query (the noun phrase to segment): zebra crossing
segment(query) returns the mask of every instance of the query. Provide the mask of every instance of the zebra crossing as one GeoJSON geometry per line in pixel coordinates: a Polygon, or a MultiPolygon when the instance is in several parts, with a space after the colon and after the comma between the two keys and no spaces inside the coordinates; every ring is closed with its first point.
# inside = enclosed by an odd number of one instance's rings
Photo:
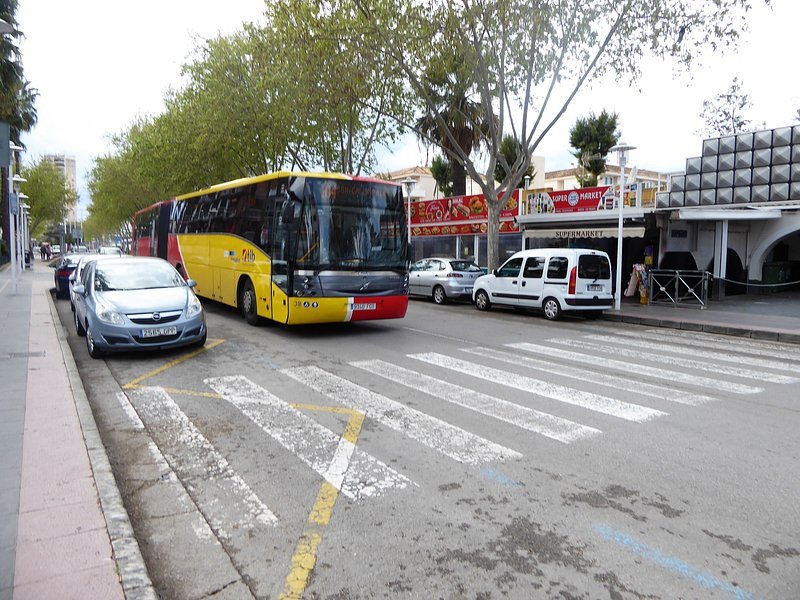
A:
{"type": "MultiPolygon", "coordinates": [[[[363,501],[417,487],[414,474],[388,465],[392,457],[371,455],[368,442],[362,445],[321,423],[317,415],[303,408],[310,398],[362,415],[374,423],[400,434],[405,441],[470,468],[523,459],[528,448],[510,448],[503,428],[512,427],[531,433],[530,443],[587,444],[604,435],[607,428],[647,427],[677,410],[712,409],[731,395],[761,394],[768,385],[792,385],[800,381],[800,351],[781,345],[751,341],[721,342],[719,337],[677,331],[648,334],[594,328],[578,338],[553,338],[540,343],[522,342],[493,347],[458,344],[449,351],[400,354],[392,360],[353,360],[336,367],[306,366],[272,370],[280,382],[273,390],[242,375],[205,378],[204,382],[220,399],[204,397],[197,402],[226,402],[240,415],[349,499],[363,501]],[[424,406],[434,405],[450,418],[437,417],[407,405],[408,396],[425,398],[424,406]],[[480,431],[470,431],[458,425],[460,410],[486,418],[478,420],[480,431]],[[631,372],[646,373],[647,382],[630,376],[631,372]]],[[[141,387],[127,390],[129,418],[148,431],[165,461],[181,481],[188,482],[194,501],[212,506],[204,516],[213,530],[224,539],[223,524],[231,522],[228,510],[242,514],[242,527],[273,527],[279,519],[257,496],[231,464],[163,387],[141,387]]]]}

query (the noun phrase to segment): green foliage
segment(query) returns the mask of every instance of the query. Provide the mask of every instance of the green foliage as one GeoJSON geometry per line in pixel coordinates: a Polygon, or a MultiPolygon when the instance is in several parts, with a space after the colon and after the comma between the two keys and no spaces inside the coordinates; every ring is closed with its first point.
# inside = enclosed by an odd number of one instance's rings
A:
{"type": "Polygon", "coordinates": [[[77,201],[77,193],[68,186],[62,173],[51,162],[39,159],[31,165],[22,169],[21,174],[27,181],[21,184],[21,191],[29,197],[27,201],[30,206],[30,229],[32,237],[37,237],[48,227],[63,221],[67,212],[67,208],[77,201]]]}
{"type": "Polygon", "coordinates": [[[699,133],[710,136],[734,135],[741,132],[751,131],[755,128],[752,121],[744,116],[752,106],[749,96],[742,91],[742,83],[736,76],[727,90],[710,99],[703,102],[703,109],[700,116],[705,124],[699,133]]]}
{"type": "Polygon", "coordinates": [[[37,121],[37,113],[35,107],[35,103],[38,93],[25,78],[17,41],[23,34],[18,30],[15,16],[18,4],[17,0],[0,0],[0,18],[10,24],[15,29],[11,34],[0,35],[0,120],[8,122],[11,129],[11,140],[18,144],[20,143],[20,133],[30,131],[37,121]]]}
{"type": "MultiPolygon", "coordinates": [[[[635,81],[644,54],[671,59],[687,67],[705,52],[718,53],[736,42],[747,27],[747,11],[754,0],[544,0],[534,3],[525,0],[491,0],[475,3],[403,0],[352,0],[370,23],[365,33],[374,54],[384,56],[403,72],[420,103],[419,114],[435,118],[440,147],[455,165],[462,165],[468,176],[478,183],[486,197],[489,214],[488,239],[490,268],[498,266],[500,194],[511,191],[528,170],[533,153],[587,82],[602,77],[620,77],[635,81]],[[481,107],[482,116],[459,113],[471,132],[480,132],[473,146],[459,146],[459,122],[446,119],[441,99],[449,94],[459,96],[463,96],[481,107]],[[501,183],[493,180],[503,138],[509,133],[522,142],[523,158],[509,166],[501,183]],[[474,147],[487,148],[488,157],[471,155],[474,147]],[[442,81],[449,81],[452,88],[442,90],[442,81]]],[[[417,127],[417,133],[436,141],[429,127],[417,127]]]]}
{"type": "Polygon", "coordinates": [[[621,133],[617,130],[618,122],[618,113],[609,114],[605,109],[597,116],[592,113],[587,117],[578,118],[575,124],[570,130],[570,145],[576,150],[572,153],[578,160],[579,166],[584,174],[578,177],[581,187],[597,186],[598,176],[606,171],[606,158],[609,151],[618,141],[621,133]]]}
{"type": "MultiPolygon", "coordinates": [[[[521,142],[512,135],[505,135],[501,143],[494,174],[494,180],[499,183],[505,180],[509,171],[513,170],[515,164],[519,161],[525,160],[524,153],[524,149],[521,142]]],[[[522,181],[525,177],[534,178],[534,168],[530,164],[528,168],[516,182],[511,185],[512,189],[519,188],[522,181]]]]}
{"type": "Polygon", "coordinates": [[[452,172],[450,162],[438,155],[433,158],[430,169],[432,176],[436,182],[438,189],[443,197],[449,197],[453,196],[453,189],[452,172]]]}

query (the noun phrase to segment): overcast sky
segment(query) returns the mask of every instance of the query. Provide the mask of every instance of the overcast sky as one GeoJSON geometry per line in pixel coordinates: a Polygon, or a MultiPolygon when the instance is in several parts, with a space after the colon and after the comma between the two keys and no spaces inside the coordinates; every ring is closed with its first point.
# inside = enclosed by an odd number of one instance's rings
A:
{"type": "MultiPolygon", "coordinates": [[[[95,157],[110,150],[109,135],[125,130],[136,116],[160,112],[167,88],[180,86],[180,67],[202,39],[233,32],[245,21],[257,21],[262,13],[263,0],[227,0],[223,4],[201,0],[153,0],[121,1],[99,0],[20,0],[17,19],[25,38],[21,46],[26,77],[40,93],[37,104],[39,120],[35,129],[23,137],[29,159],[48,153],[64,153],[76,156],[81,207],[85,208],[89,200],[84,181],[95,157]]],[[[629,165],[664,171],[681,171],[687,157],[700,155],[702,136],[698,134],[703,100],[721,93],[737,75],[754,104],[748,117],[771,128],[797,123],[794,117],[800,106],[800,79],[796,74],[796,32],[800,17],[800,3],[796,0],[773,0],[771,10],[754,0],[755,8],[750,14],[750,27],[736,53],[708,58],[689,75],[675,73],[670,64],[649,63],[642,80],[633,82],[603,82],[584,89],[536,152],[546,158],[546,170],[566,168],[572,163],[567,132],[577,117],[604,109],[618,113],[622,139],[638,148],[631,155],[629,165]]],[[[393,170],[425,163],[425,152],[411,141],[383,153],[379,171],[393,170]]]]}

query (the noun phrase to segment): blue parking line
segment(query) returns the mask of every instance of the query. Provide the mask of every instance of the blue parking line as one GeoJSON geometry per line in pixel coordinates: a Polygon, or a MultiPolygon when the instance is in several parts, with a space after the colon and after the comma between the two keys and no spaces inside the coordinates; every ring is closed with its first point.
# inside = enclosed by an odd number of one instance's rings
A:
{"type": "Polygon", "coordinates": [[[664,554],[658,550],[640,541],[634,539],[603,524],[594,524],[594,530],[603,537],[646,559],[650,560],[675,572],[703,586],[707,589],[725,592],[738,600],[754,600],[754,596],[748,592],[692,567],[679,559],[664,554]]]}
{"type": "Polygon", "coordinates": [[[493,468],[486,467],[481,470],[480,474],[483,478],[500,484],[506,487],[515,488],[523,487],[524,484],[492,469],[493,468]]]}

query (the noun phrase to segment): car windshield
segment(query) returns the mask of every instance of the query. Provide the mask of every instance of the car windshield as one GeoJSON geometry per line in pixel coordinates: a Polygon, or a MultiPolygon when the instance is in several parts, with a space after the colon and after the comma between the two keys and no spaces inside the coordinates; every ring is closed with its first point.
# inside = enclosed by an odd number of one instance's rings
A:
{"type": "Polygon", "coordinates": [[[481,271],[479,267],[473,263],[469,261],[457,261],[453,260],[455,261],[450,261],[450,265],[454,271],[467,272],[474,272],[481,271]]]}
{"type": "Polygon", "coordinates": [[[95,290],[102,291],[136,290],[162,288],[181,287],[185,285],[183,278],[167,263],[146,261],[133,263],[127,262],[121,263],[114,261],[104,262],[98,265],[95,272],[95,290]]]}

